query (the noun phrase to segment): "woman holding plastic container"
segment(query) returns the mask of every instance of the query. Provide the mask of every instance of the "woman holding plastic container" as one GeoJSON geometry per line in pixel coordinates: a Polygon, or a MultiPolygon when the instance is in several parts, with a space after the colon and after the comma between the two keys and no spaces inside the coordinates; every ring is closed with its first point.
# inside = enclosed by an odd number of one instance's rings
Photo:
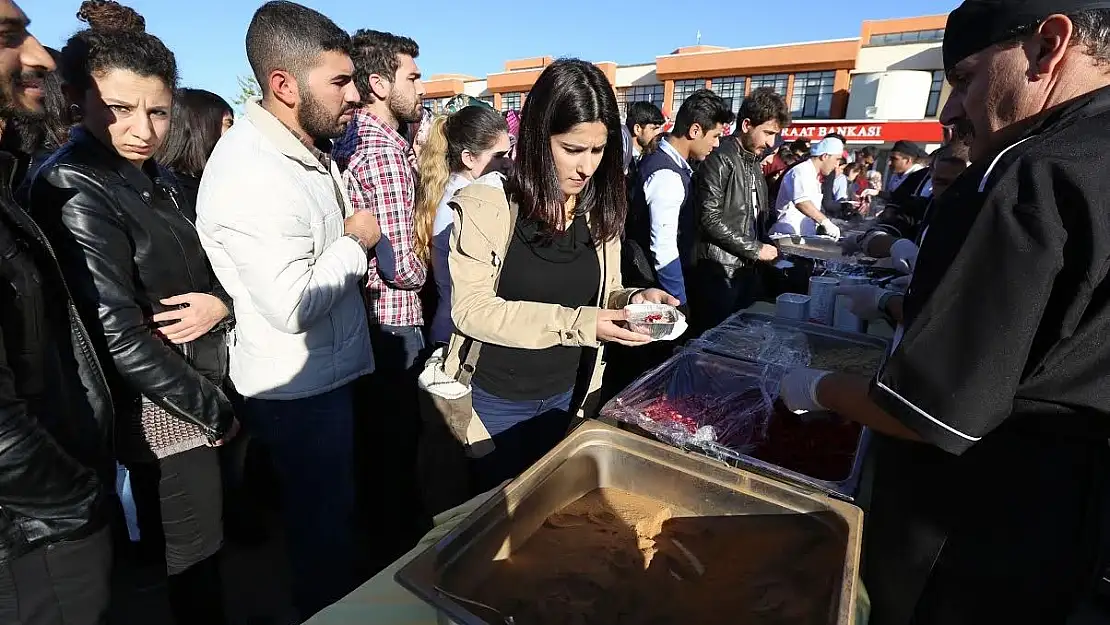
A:
{"type": "Polygon", "coordinates": [[[496,447],[490,454],[471,460],[471,489],[478,493],[520,473],[552,448],[564,435],[573,415],[600,386],[603,369],[601,347],[608,341],[630,346],[647,344],[649,337],[625,327],[627,303],[679,304],[675,298],[657,289],[639,291],[622,288],[620,277],[620,237],[626,215],[622,157],[622,129],[614,93],[605,75],[591,63],[572,59],[557,61],[543,70],[522,110],[515,171],[506,182],[501,174],[489,174],[459,191],[451,204],[456,214],[449,255],[452,295],[451,315],[457,329],[450,341],[445,371],[454,375],[465,366],[474,371],[471,384],[473,411],[496,447]]]}

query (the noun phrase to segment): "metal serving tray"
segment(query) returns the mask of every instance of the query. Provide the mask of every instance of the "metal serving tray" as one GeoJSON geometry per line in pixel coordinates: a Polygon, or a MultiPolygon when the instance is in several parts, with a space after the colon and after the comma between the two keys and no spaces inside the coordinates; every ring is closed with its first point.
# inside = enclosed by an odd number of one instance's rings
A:
{"type": "MultiPolygon", "coordinates": [[[[856,601],[863,515],[861,510],[845,502],[695,455],[596,421],[586,421],[543,458],[467,518],[455,530],[407,564],[396,575],[397,582],[439,611],[440,621],[465,625],[503,625],[496,616],[466,602],[465,587],[475,584],[492,563],[504,559],[539,529],[549,516],[597,488],[615,488],[656,499],[699,517],[762,515],[805,515],[820,524],[822,534],[830,532],[843,548],[843,565],[829,571],[838,581],[839,591],[816,622],[840,625],[852,624],[856,601]]],[[[743,614],[736,614],[737,623],[745,621],[743,614]]]]}
{"type": "Polygon", "coordinates": [[[848,262],[851,258],[845,254],[841,244],[828,238],[819,236],[803,237],[795,235],[775,238],[774,243],[784,255],[817,260],[832,260],[844,262],[848,262]]]}
{"type": "MultiPolygon", "coordinates": [[[[844,331],[818,324],[781,318],[773,315],[741,311],[735,314],[716,328],[708,331],[702,338],[691,343],[691,348],[723,357],[745,359],[737,354],[712,343],[713,333],[724,330],[730,324],[741,322],[768,323],[776,327],[797,331],[807,336],[812,349],[847,347],[851,346],[880,351],[879,366],[884,365],[889,351],[889,341],[880,337],[844,331]]],[[[859,485],[864,462],[871,438],[871,431],[863,427],[850,476],[842,481],[833,482],[817,479],[714,444],[708,444],[698,448],[704,453],[732,465],[791,482],[837,497],[853,500],[859,485]]]]}

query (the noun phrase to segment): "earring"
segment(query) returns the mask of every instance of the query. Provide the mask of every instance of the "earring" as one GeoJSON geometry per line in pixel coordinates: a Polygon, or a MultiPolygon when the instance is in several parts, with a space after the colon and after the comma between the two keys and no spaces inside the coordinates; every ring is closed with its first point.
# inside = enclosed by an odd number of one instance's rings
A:
{"type": "Polygon", "coordinates": [[[82,110],[80,105],[76,104],[71,104],[69,107],[69,112],[71,119],[75,122],[79,120],[82,114],[82,110]]]}

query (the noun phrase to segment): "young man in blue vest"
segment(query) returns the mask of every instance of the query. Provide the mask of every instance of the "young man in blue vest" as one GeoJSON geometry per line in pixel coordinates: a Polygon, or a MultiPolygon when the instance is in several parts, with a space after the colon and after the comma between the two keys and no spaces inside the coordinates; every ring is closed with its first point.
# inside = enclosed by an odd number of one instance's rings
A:
{"type": "Polygon", "coordinates": [[[626,267],[625,278],[628,285],[661,288],[675,297],[685,306],[687,299],[683,270],[693,260],[696,225],[695,215],[688,202],[692,172],[690,162],[703,160],[717,147],[726,127],[736,119],[727,102],[710,90],[702,89],[691,95],[679,109],[673,129],[659,144],[659,149],[642,157],[638,167],[630,201],[625,244],[641,250],[646,261],[637,263],[635,268],[626,267]]]}

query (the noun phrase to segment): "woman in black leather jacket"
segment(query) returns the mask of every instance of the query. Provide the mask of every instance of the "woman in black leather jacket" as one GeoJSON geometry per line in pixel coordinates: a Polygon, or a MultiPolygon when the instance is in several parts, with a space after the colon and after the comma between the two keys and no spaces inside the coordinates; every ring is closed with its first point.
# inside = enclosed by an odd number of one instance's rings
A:
{"type": "Polygon", "coordinates": [[[226,336],[231,300],[219,290],[188,214],[192,211],[173,184],[171,175],[151,160],[167,133],[177,72],[174,56],[161,41],[145,32],[142,17],[110,0],[86,0],[78,16],[91,27],[72,36],[63,50],[59,69],[81,120],[67,143],[36,171],[26,192],[34,214],[58,255],[68,286],[106,367],[117,412],[115,444],[118,458],[130,469],[143,543],[164,552],[172,613],[178,625],[216,625],[225,622],[216,556],[222,545],[220,466],[216,448],[234,436],[238,426],[224,390],[227,360],[226,336]]]}

